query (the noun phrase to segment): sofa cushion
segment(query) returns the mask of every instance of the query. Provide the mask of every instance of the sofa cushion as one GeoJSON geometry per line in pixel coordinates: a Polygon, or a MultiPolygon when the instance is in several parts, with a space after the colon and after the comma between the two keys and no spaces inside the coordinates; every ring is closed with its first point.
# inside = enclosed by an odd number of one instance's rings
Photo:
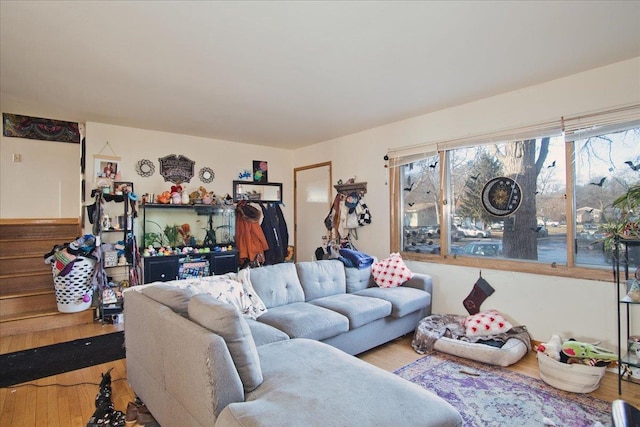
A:
{"type": "Polygon", "coordinates": [[[223,410],[215,425],[234,426],[355,426],[458,427],[463,424],[463,419],[456,409],[442,398],[419,386],[323,343],[300,339],[296,339],[262,346],[259,351],[265,372],[265,380],[262,386],[247,395],[246,401],[232,403],[223,410]]]}
{"type": "Polygon", "coordinates": [[[207,293],[193,296],[188,306],[188,312],[190,319],[224,338],[244,387],[245,391],[251,391],[262,383],[263,379],[258,353],[249,327],[245,319],[234,306],[221,302],[207,293]]]}
{"type": "Polygon", "coordinates": [[[345,268],[343,263],[337,260],[321,260],[323,261],[302,262],[295,264],[298,276],[305,295],[306,302],[319,298],[337,294],[344,294],[346,291],[345,268]]]}
{"type": "Polygon", "coordinates": [[[349,330],[349,320],[344,316],[336,312],[308,303],[294,303],[286,305],[280,306],[271,309],[257,320],[263,322],[276,328],[282,331],[292,338],[307,338],[317,340],[321,340],[338,335],[349,330]]]}
{"type": "Polygon", "coordinates": [[[180,288],[166,284],[156,284],[144,287],[143,286],[140,292],[150,298],[170,308],[175,312],[186,317],[188,309],[188,304],[194,293],[189,289],[180,288]]]}
{"type": "Polygon", "coordinates": [[[304,302],[305,298],[304,293],[297,274],[295,265],[292,263],[281,263],[253,269],[250,269],[250,280],[255,290],[268,309],[275,307],[298,302],[304,302]]]}
{"type": "Polygon", "coordinates": [[[349,319],[350,329],[354,329],[375,320],[389,316],[391,314],[392,306],[390,302],[382,299],[350,294],[338,294],[316,299],[309,303],[320,306],[337,312],[345,316],[349,319]]]}
{"type": "Polygon", "coordinates": [[[391,315],[396,318],[399,318],[428,306],[431,301],[431,294],[417,289],[399,286],[401,287],[387,288],[372,287],[359,291],[355,292],[355,295],[365,296],[382,299],[388,301],[392,304],[392,310],[391,315]]]}
{"type": "Polygon", "coordinates": [[[283,332],[273,327],[262,322],[257,321],[250,318],[246,318],[247,323],[251,331],[256,346],[260,346],[266,344],[283,340],[288,340],[289,336],[283,332]]]}
{"type": "Polygon", "coordinates": [[[373,280],[371,273],[371,266],[362,269],[352,268],[345,268],[346,286],[346,292],[351,293],[368,288],[375,283],[373,280]]]}

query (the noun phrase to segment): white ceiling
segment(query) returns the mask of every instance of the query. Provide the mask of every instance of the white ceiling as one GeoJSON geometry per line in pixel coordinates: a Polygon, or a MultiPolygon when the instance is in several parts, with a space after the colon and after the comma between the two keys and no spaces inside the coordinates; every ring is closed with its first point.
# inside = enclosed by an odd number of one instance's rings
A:
{"type": "Polygon", "coordinates": [[[640,56],[640,1],[428,1],[328,2],[82,1],[0,1],[0,95],[3,104],[47,112],[49,118],[82,122],[91,121],[285,148],[296,148],[628,59],[640,56]]]}

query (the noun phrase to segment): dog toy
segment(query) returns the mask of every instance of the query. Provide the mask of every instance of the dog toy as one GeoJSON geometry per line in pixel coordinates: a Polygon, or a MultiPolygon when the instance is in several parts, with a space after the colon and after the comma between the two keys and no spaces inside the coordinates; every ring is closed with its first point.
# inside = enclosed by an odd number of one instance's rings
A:
{"type": "Polygon", "coordinates": [[[560,353],[561,353],[563,343],[561,337],[558,335],[552,335],[551,339],[546,343],[542,343],[537,346],[537,351],[543,353],[557,361],[561,359],[560,353]]]}
{"type": "Polygon", "coordinates": [[[611,351],[594,345],[592,344],[575,341],[567,341],[562,346],[562,353],[569,357],[593,359],[614,361],[612,360],[617,360],[617,355],[611,351]]]}

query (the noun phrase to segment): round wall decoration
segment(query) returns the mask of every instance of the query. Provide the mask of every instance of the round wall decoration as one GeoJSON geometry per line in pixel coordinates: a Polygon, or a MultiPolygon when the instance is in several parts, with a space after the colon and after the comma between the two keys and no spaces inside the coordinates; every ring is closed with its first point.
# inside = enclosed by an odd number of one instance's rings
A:
{"type": "Polygon", "coordinates": [[[145,177],[149,177],[153,175],[155,171],[155,167],[153,163],[149,160],[145,159],[141,159],[143,160],[138,161],[136,165],[136,171],[140,176],[145,177]]]}
{"type": "Polygon", "coordinates": [[[485,210],[492,215],[499,217],[505,217],[514,214],[520,206],[522,199],[522,192],[519,184],[511,178],[503,177],[496,177],[486,183],[482,191],[482,203],[485,210]]]}
{"type": "Polygon", "coordinates": [[[208,183],[212,182],[215,177],[215,174],[211,168],[207,167],[202,167],[199,172],[199,176],[200,180],[204,183],[208,183]]]}

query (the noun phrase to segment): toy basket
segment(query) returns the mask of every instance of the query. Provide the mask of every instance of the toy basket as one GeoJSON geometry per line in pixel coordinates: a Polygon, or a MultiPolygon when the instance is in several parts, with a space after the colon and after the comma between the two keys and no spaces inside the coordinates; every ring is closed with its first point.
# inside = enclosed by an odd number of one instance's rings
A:
{"type": "Polygon", "coordinates": [[[567,391],[577,393],[589,393],[595,390],[600,386],[600,382],[604,375],[606,370],[606,366],[601,367],[578,364],[568,364],[557,361],[543,353],[538,352],[537,356],[539,364],[540,378],[546,383],[556,388],[567,391]]]}
{"type": "Polygon", "coordinates": [[[71,313],[83,311],[91,307],[92,302],[91,279],[96,262],[94,258],[78,257],[75,261],[72,268],[68,274],[64,276],[56,276],[52,265],[52,270],[54,273],[54,285],[58,310],[65,313],[71,313]]]}

